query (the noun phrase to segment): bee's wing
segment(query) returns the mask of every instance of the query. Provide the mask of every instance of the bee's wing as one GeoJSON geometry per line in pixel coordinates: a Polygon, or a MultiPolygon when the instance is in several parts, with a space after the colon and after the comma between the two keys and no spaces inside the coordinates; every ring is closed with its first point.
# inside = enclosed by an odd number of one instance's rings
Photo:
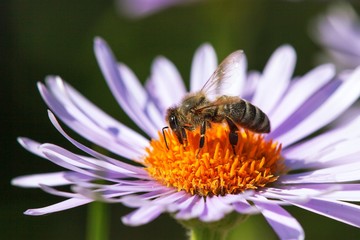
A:
{"type": "Polygon", "coordinates": [[[243,61],[244,57],[244,53],[241,49],[232,53],[223,60],[208,80],[204,85],[200,91],[207,95],[211,99],[213,99],[220,95],[226,95],[226,89],[230,87],[234,81],[238,80],[241,76],[242,72],[242,66],[241,62],[243,61]]]}

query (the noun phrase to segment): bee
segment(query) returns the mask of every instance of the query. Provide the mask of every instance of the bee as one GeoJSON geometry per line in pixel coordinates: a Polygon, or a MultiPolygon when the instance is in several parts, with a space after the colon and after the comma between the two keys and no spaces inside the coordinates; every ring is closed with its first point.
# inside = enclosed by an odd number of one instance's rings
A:
{"type": "Polygon", "coordinates": [[[193,131],[200,126],[200,132],[199,151],[203,148],[205,140],[206,128],[211,127],[211,123],[219,123],[226,122],[229,128],[229,141],[232,146],[235,155],[235,147],[238,142],[238,135],[239,127],[258,133],[269,133],[271,129],[269,119],[263,111],[249,102],[237,96],[221,95],[221,91],[224,87],[226,82],[231,78],[236,78],[239,72],[240,64],[244,54],[242,49],[234,52],[224,59],[204,85],[200,91],[186,95],[179,105],[171,107],[167,110],[166,119],[168,126],[164,127],[162,130],[166,146],[169,149],[167,144],[164,130],[170,128],[175,134],[180,144],[187,145],[187,136],[186,131],[193,131]],[[213,100],[209,97],[213,95],[213,100]]]}

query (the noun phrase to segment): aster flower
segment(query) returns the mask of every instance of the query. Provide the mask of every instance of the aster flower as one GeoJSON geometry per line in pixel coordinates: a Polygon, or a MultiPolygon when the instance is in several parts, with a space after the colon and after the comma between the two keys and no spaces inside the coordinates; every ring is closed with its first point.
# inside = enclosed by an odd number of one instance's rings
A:
{"type": "Polygon", "coordinates": [[[325,49],[328,56],[341,68],[353,68],[360,65],[360,18],[350,4],[341,3],[332,6],[328,9],[327,13],[319,17],[314,24],[312,31],[312,34],[315,40],[325,49]]]}
{"type": "MultiPolygon", "coordinates": [[[[166,211],[197,233],[196,229],[218,230],[220,223],[225,224],[252,214],[262,214],[281,239],[304,239],[304,233],[300,223],[284,209],[283,205],[292,205],[360,228],[360,206],[347,202],[360,200],[360,148],[360,115],[354,115],[352,121],[320,133],[314,136],[315,132],[322,129],[345,112],[360,95],[360,67],[350,73],[336,75],[333,65],[327,64],[319,66],[302,76],[292,77],[296,59],[296,54],[292,47],[286,45],[277,49],[270,58],[263,72],[246,72],[246,57],[239,63],[237,76],[228,94],[241,96],[260,108],[270,117],[272,128],[271,134],[261,135],[243,129],[239,133],[239,140],[234,154],[228,139],[227,125],[215,124],[207,130],[205,147],[198,153],[200,134],[198,130],[188,132],[188,145],[182,146],[171,131],[166,131],[167,148],[160,130],[167,124],[163,118],[168,107],[179,103],[187,91],[181,78],[174,65],[164,57],[157,57],[152,65],[151,74],[144,88],[130,69],[122,63],[118,64],[107,44],[98,37],[94,45],[97,61],[114,96],[127,115],[148,135],[148,139],[104,113],[59,77],[49,76],[44,83],[38,85],[41,94],[50,109],[49,118],[59,132],[86,155],[76,154],[59,146],[48,143],[42,144],[27,138],[19,138],[19,142],[28,150],[66,169],[65,171],[18,177],[13,180],[14,185],[24,187],[39,187],[48,193],[64,197],[66,200],[47,207],[26,210],[25,215],[41,215],[69,209],[95,201],[121,203],[136,210],[121,219],[126,224],[135,226],[148,223],[166,211]],[[118,158],[113,158],[100,153],[80,143],[63,130],[55,115],[70,128],[88,140],[101,147],[133,162],[127,163],[118,158]],[[54,187],[63,185],[72,185],[71,192],[62,191],[54,187]]],[[[198,91],[218,65],[213,47],[206,43],[197,50],[193,60],[190,79],[190,92],[198,91]]]]}
{"type": "Polygon", "coordinates": [[[198,1],[200,0],[117,0],[118,9],[125,15],[135,18],[138,17],[144,17],[155,13],[162,10],[173,6],[187,4],[198,1]]]}

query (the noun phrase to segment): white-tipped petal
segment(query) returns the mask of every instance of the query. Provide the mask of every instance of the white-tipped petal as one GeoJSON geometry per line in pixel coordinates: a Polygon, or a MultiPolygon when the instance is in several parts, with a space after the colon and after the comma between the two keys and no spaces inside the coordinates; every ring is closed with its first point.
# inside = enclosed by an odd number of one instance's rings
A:
{"type": "Polygon", "coordinates": [[[197,50],[194,56],[191,69],[190,84],[190,91],[193,92],[199,91],[210,77],[215,70],[217,66],[217,59],[216,54],[213,48],[210,44],[204,44],[197,50]]]}
{"type": "Polygon", "coordinates": [[[293,128],[288,130],[288,131],[277,138],[277,140],[283,143],[283,146],[287,146],[303,138],[324,126],[332,121],[347,109],[359,98],[360,94],[360,66],[351,74],[351,76],[342,83],[341,86],[336,89],[334,93],[330,96],[325,101],[322,105],[293,128]]]}
{"type": "Polygon", "coordinates": [[[39,188],[41,183],[42,184],[50,186],[58,186],[71,184],[72,182],[68,180],[65,176],[64,172],[56,172],[52,173],[34,174],[30,175],[17,177],[13,179],[12,178],[11,184],[15,186],[23,187],[28,188],[39,188]]]}
{"type": "Polygon", "coordinates": [[[263,202],[258,202],[254,201],[255,205],[256,206],[261,209],[261,213],[263,214],[265,218],[275,231],[280,239],[296,239],[300,240],[305,238],[305,234],[299,222],[280,206],[273,204],[267,204],[263,202]]]}
{"type": "Polygon", "coordinates": [[[290,80],[294,70],[296,58],[296,54],[294,50],[291,46],[285,45],[276,50],[271,57],[266,66],[253,96],[252,103],[261,108],[265,113],[269,114],[275,108],[285,92],[290,82],[290,80]]]}
{"type": "Polygon", "coordinates": [[[87,204],[93,201],[94,200],[89,199],[77,198],[71,198],[64,201],[45,207],[41,208],[31,209],[29,209],[23,214],[36,216],[40,215],[44,215],[47,214],[61,211],[76,207],[87,204]]]}

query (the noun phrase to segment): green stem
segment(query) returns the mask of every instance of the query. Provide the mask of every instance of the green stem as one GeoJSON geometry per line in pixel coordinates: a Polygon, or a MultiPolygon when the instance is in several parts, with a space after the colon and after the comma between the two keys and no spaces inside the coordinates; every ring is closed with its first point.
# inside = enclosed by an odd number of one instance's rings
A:
{"type": "Polygon", "coordinates": [[[87,234],[86,239],[89,240],[105,240],[109,239],[108,214],[109,216],[108,206],[107,204],[100,202],[94,202],[88,206],[87,228],[87,234]]]}
{"type": "Polygon", "coordinates": [[[230,213],[222,219],[218,221],[214,222],[203,222],[197,219],[183,220],[178,220],[183,226],[189,230],[189,240],[225,240],[229,238],[229,234],[234,227],[239,226],[239,224],[246,220],[248,216],[246,215],[242,215],[236,212],[230,213]]]}
{"type": "Polygon", "coordinates": [[[222,230],[224,229],[219,230],[215,230],[210,228],[192,228],[190,232],[190,240],[226,240],[226,239],[228,232],[227,230],[222,230]]]}

